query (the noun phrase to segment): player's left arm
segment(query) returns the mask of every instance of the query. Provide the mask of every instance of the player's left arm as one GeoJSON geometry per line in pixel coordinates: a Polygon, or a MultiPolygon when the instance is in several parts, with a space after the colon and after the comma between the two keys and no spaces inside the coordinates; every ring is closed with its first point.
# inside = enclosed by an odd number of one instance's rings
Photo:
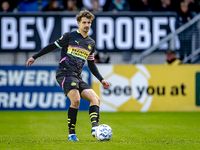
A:
{"type": "Polygon", "coordinates": [[[99,72],[97,67],[96,66],[94,62],[94,59],[88,59],[87,62],[88,62],[88,66],[93,75],[99,80],[104,87],[105,88],[109,88],[110,86],[110,84],[105,80],[104,79],[99,72]]]}

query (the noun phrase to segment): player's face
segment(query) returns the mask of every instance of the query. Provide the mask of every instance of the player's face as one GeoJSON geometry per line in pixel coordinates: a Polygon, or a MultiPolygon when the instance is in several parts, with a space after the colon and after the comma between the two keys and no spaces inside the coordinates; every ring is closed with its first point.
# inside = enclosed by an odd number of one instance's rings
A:
{"type": "Polygon", "coordinates": [[[88,33],[91,26],[91,19],[85,18],[87,17],[82,17],[81,21],[79,23],[78,21],[79,28],[80,30],[86,33],[88,33]]]}

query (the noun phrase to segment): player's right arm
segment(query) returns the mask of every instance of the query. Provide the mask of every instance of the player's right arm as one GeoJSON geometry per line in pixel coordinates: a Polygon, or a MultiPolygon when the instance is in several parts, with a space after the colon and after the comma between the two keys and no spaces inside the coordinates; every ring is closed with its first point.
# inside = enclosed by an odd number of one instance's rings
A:
{"type": "Polygon", "coordinates": [[[37,58],[50,52],[58,48],[54,43],[48,45],[42,49],[37,53],[27,60],[26,66],[28,67],[32,64],[34,63],[37,58]]]}
{"type": "Polygon", "coordinates": [[[52,43],[48,45],[42,49],[37,53],[27,60],[26,65],[28,67],[32,64],[34,63],[37,58],[50,52],[58,48],[62,49],[62,47],[68,44],[69,39],[69,35],[68,33],[64,33],[61,38],[60,38],[53,43],[52,43]]]}

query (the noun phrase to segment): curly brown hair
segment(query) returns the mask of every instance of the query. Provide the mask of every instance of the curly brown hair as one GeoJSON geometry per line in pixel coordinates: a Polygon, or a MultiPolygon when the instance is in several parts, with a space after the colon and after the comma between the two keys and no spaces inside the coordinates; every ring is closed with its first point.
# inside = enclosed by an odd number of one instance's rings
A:
{"type": "Polygon", "coordinates": [[[84,11],[80,11],[80,13],[76,15],[76,18],[78,22],[80,22],[82,17],[85,17],[92,20],[95,18],[93,14],[90,12],[86,10],[82,10],[84,11]]]}

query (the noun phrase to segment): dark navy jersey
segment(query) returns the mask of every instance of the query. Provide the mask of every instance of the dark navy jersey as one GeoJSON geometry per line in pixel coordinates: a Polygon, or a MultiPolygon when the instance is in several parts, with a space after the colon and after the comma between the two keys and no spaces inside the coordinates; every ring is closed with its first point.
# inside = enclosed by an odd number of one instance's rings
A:
{"type": "Polygon", "coordinates": [[[56,46],[63,50],[61,50],[61,59],[59,63],[57,74],[61,73],[65,73],[67,75],[71,75],[80,76],[84,65],[86,60],[94,60],[95,42],[92,38],[88,36],[84,38],[78,30],[76,31],[64,33],[62,37],[54,42],[56,46]]]}

